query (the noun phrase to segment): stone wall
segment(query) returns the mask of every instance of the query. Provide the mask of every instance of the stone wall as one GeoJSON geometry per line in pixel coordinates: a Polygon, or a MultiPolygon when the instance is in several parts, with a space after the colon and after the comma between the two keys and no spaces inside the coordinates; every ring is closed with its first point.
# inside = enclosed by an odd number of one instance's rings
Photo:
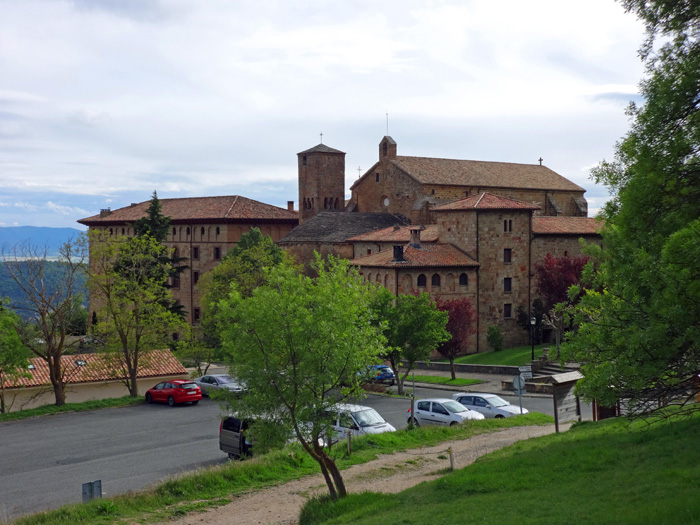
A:
{"type": "Polygon", "coordinates": [[[345,154],[340,152],[335,153],[327,152],[305,152],[298,155],[299,205],[299,223],[309,219],[321,211],[343,211],[345,207],[345,154]]]}

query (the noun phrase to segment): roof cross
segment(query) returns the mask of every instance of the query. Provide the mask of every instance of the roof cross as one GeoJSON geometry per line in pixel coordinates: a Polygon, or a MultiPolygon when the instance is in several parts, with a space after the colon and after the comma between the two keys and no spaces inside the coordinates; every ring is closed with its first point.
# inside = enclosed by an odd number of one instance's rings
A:
{"type": "Polygon", "coordinates": [[[541,166],[543,161],[543,158],[541,157],[537,160],[539,161],[539,165],[541,166]]]}
{"type": "Polygon", "coordinates": [[[321,131],[320,136],[320,141],[322,145],[323,143],[323,134],[321,131]]]}
{"type": "Polygon", "coordinates": [[[358,178],[360,178],[361,174],[361,168],[359,165],[357,169],[358,171],[358,178]]]}

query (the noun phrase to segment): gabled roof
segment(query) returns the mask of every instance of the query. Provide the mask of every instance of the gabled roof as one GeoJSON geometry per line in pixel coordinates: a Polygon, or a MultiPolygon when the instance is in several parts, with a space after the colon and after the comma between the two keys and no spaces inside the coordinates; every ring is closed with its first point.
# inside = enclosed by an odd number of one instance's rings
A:
{"type": "Polygon", "coordinates": [[[321,143],[307,150],[301,152],[296,155],[301,155],[315,153],[324,153],[341,154],[345,155],[345,152],[329,147],[321,143]]]}
{"type": "Polygon", "coordinates": [[[596,218],[563,216],[551,217],[549,216],[545,217],[533,216],[532,230],[534,234],[541,235],[599,235],[604,223],[602,220],[596,218]]]}
{"type": "Polygon", "coordinates": [[[528,210],[532,211],[540,209],[540,207],[529,203],[503,197],[489,193],[483,191],[483,193],[472,195],[463,199],[434,208],[434,211],[451,211],[474,210],[528,210]]]}
{"type": "MultiPolygon", "coordinates": [[[[372,231],[349,238],[348,241],[361,242],[390,242],[398,244],[408,243],[410,240],[410,230],[414,226],[393,226],[393,227],[372,231]]],[[[420,242],[433,243],[438,241],[438,225],[426,225],[420,232],[420,242]]]]}
{"type": "Polygon", "coordinates": [[[454,267],[458,268],[469,267],[478,267],[479,263],[450,244],[426,244],[417,249],[410,245],[403,246],[404,261],[394,261],[393,250],[385,250],[378,253],[352,259],[350,263],[359,267],[406,268],[435,268],[454,267]]]}
{"type": "MultiPolygon", "coordinates": [[[[121,374],[115,371],[104,354],[88,354],[63,355],[61,361],[62,369],[69,384],[95,382],[100,381],[117,380],[124,376],[123,371],[121,374]],[[85,365],[78,365],[79,361],[85,365]]],[[[189,373],[168,349],[161,349],[152,351],[141,357],[141,364],[137,377],[142,378],[181,375],[189,373]]],[[[20,378],[13,382],[7,382],[4,388],[35,387],[51,384],[48,367],[46,361],[36,356],[28,361],[35,367],[29,371],[31,378],[20,378]]]]}
{"type": "MultiPolygon", "coordinates": [[[[208,221],[231,222],[242,220],[265,220],[291,222],[298,220],[298,213],[240,196],[228,196],[159,199],[162,207],[162,214],[171,218],[173,223],[199,221],[208,221]]],[[[113,224],[131,223],[145,216],[151,200],[110,211],[106,214],[100,214],[76,221],[89,226],[95,226],[113,224]]]]}
{"type": "Polygon", "coordinates": [[[387,213],[374,213],[320,212],[294,229],[277,243],[281,245],[299,243],[342,243],[347,242],[349,238],[375,230],[384,229],[397,224],[405,225],[406,221],[399,216],[387,213]]]}
{"type": "Polygon", "coordinates": [[[543,165],[433,158],[398,156],[391,162],[397,167],[422,184],[437,185],[466,186],[484,188],[507,188],[572,191],[581,192],[586,190],[543,165]]]}

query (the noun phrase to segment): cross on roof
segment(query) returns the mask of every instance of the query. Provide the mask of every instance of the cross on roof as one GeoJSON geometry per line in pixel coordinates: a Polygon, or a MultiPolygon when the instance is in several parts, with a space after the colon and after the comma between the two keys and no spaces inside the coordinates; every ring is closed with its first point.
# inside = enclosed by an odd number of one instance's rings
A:
{"type": "Polygon", "coordinates": [[[543,158],[541,157],[537,160],[539,161],[539,165],[541,166],[543,161],[543,158]]]}

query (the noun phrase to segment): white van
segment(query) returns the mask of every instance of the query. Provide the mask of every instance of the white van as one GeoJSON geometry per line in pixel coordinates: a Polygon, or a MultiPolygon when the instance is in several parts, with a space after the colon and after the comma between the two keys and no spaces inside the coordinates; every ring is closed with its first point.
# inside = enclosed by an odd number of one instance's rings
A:
{"type": "Polygon", "coordinates": [[[370,407],[352,404],[335,404],[329,415],[332,419],[332,425],[336,435],[336,439],[345,439],[349,433],[355,436],[370,434],[377,434],[387,432],[393,432],[396,430],[391,424],[387,423],[377,411],[370,407]]]}

